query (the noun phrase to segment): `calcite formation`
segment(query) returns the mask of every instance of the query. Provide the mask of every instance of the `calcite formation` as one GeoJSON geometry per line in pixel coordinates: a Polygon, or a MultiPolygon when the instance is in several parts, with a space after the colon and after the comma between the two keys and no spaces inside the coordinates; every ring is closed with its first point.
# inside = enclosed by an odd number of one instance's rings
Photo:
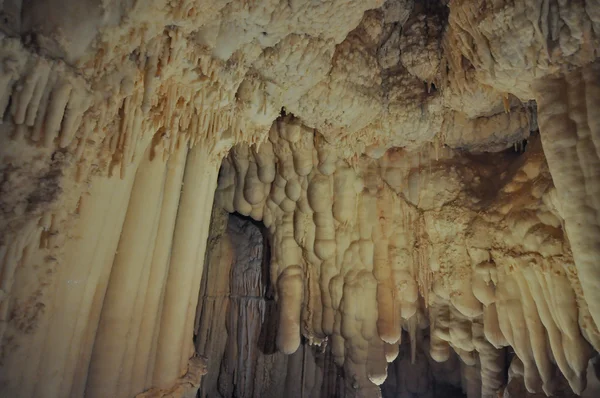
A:
{"type": "Polygon", "coordinates": [[[432,358],[445,362],[452,348],[466,364],[481,366],[482,395],[491,396],[502,386],[504,369],[502,347],[511,345],[523,363],[528,389],[542,388],[550,394],[554,365],[559,367],[575,391],[582,392],[584,376],[598,333],[586,304],[570,250],[562,232],[554,187],[537,138],[533,138],[525,153],[519,156],[508,153],[467,158],[447,149],[417,153],[389,150],[379,159],[363,157],[348,161],[331,158],[332,148],[322,145],[323,139],[291,117],[280,119],[270,131],[269,140],[256,149],[237,145],[223,162],[215,201],[226,210],[264,221],[272,241],[271,280],[277,281],[280,320],[277,341],[280,351],[292,353],[298,348],[300,333],[317,344],[329,337],[335,361],[362,384],[380,384],[386,379],[386,363],[395,360],[403,329],[407,330],[414,351],[419,329],[430,327],[432,358]]]}
{"type": "Polygon", "coordinates": [[[469,398],[528,393],[596,395],[597,382],[593,370],[600,344],[600,198],[600,60],[600,4],[593,0],[374,0],[290,1],[200,0],[106,1],[10,0],[0,5],[0,397],[171,397],[219,394],[240,396],[288,394],[294,396],[436,396],[438,383],[461,388],[469,398]],[[225,213],[237,213],[264,225],[265,237],[226,230],[225,213]],[[242,249],[266,242],[270,250],[261,271],[235,259],[242,249]],[[257,319],[269,312],[270,351],[259,351],[257,319]],[[250,344],[245,351],[236,348],[243,332],[250,344]],[[226,327],[230,338],[210,336],[226,327]],[[279,370],[284,376],[253,380],[279,370]],[[240,239],[237,253],[231,245],[234,234],[240,239]]]}

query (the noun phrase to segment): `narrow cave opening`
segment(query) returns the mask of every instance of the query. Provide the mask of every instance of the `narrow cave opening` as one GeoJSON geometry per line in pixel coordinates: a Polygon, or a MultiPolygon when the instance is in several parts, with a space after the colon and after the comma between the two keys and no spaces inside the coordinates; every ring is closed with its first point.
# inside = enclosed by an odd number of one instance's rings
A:
{"type": "Polygon", "coordinates": [[[196,353],[207,360],[207,373],[202,379],[198,397],[334,397],[347,396],[343,370],[334,363],[330,348],[326,346],[311,346],[304,338],[298,350],[293,355],[286,355],[276,349],[276,338],[279,322],[277,304],[270,276],[270,248],[265,225],[237,213],[230,214],[214,208],[197,312],[195,340],[196,353]]]}
{"type": "Polygon", "coordinates": [[[269,330],[276,329],[276,319],[277,313],[269,281],[268,269],[269,249],[260,224],[240,215],[227,213],[214,209],[209,236],[209,245],[206,255],[198,307],[198,323],[200,327],[196,334],[196,352],[207,358],[207,373],[203,378],[199,393],[200,397],[221,396],[225,397],[252,396],[256,377],[252,372],[256,369],[258,360],[264,355],[275,351],[275,335],[269,336],[269,330]]]}
{"type": "MultiPolygon", "coordinates": [[[[414,363],[410,336],[408,330],[403,330],[397,357],[392,362],[388,364],[386,381],[381,385],[382,398],[404,397],[419,398],[423,397],[438,398],[464,398],[468,396],[469,383],[463,376],[470,372],[465,372],[466,366],[452,349],[448,358],[445,362],[436,362],[429,353],[429,329],[425,328],[418,331],[414,337],[414,363]]],[[[476,388],[481,389],[480,379],[475,378],[476,388]]],[[[477,368],[476,371],[470,373],[477,376],[479,372],[477,368]]]]}

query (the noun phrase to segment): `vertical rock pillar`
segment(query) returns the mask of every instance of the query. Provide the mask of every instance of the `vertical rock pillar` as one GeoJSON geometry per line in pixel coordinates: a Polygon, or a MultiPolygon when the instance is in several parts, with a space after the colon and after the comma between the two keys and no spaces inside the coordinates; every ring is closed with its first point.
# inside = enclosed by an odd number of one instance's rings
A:
{"type": "Polygon", "coordinates": [[[562,215],[585,298],[596,326],[600,326],[600,261],[600,115],[597,111],[600,107],[600,63],[596,62],[563,75],[543,79],[536,84],[536,97],[538,104],[538,117],[543,146],[551,174],[559,196],[562,215]]]}
{"type": "Polygon", "coordinates": [[[135,354],[140,319],[136,314],[144,295],[148,279],[149,266],[154,246],[162,200],[166,163],[160,159],[150,160],[148,151],[137,172],[128,208],[103,305],[89,370],[86,397],[119,397],[128,395],[133,363],[129,363],[135,354]]]}
{"type": "Polygon", "coordinates": [[[188,151],[188,147],[183,145],[168,159],[166,177],[158,230],[153,254],[140,331],[133,370],[131,395],[152,387],[152,376],[154,368],[154,360],[156,356],[156,349],[160,327],[161,311],[169,263],[170,253],[173,243],[173,237],[181,191],[186,158],[188,151]]]}
{"type": "Polygon", "coordinates": [[[201,145],[197,145],[189,151],[184,176],[184,183],[175,228],[168,276],[165,293],[153,375],[153,386],[166,387],[186,372],[187,363],[193,352],[193,326],[194,310],[198,300],[199,289],[210,222],[211,212],[218,174],[218,164],[210,155],[209,151],[201,145]]]}

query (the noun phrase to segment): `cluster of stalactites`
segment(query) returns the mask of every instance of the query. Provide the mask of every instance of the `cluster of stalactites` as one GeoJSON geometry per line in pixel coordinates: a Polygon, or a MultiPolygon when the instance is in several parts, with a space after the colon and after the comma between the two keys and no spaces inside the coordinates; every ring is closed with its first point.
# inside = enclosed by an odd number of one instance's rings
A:
{"type": "Polygon", "coordinates": [[[409,233],[406,223],[419,223],[419,216],[415,209],[400,200],[380,181],[364,179],[352,165],[338,159],[332,146],[297,121],[289,117],[275,123],[268,139],[258,147],[237,146],[223,163],[216,200],[231,212],[236,211],[262,221],[269,230],[272,245],[271,278],[276,285],[281,315],[277,341],[280,349],[287,353],[295,352],[300,342],[300,332],[318,343],[329,337],[337,364],[349,364],[356,375],[367,376],[378,385],[386,378],[386,363],[396,358],[400,341],[402,320],[414,320],[419,309],[418,280],[419,255],[411,250],[418,238],[409,233]]]}
{"type": "MultiPolygon", "coordinates": [[[[262,221],[268,229],[272,247],[271,274],[279,302],[280,318],[277,342],[282,352],[293,353],[300,343],[300,333],[316,344],[328,340],[337,363],[344,366],[359,382],[381,384],[386,378],[386,364],[396,359],[403,328],[414,345],[420,329],[430,327],[430,353],[435,361],[446,361],[452,348],[468,366],[479,366],[482,395],[491,395],[503,385],[505,367],[502,347],[511,345],[524,364],[528,389],[552,392],[551,377],[555,363],[576,392],[584,388],[583,376],[591,351],[580,330],[577,308],[581,301],[570,255],[563,251],[565,242],[549,239],[560,222],[543,203],[552,200],[542,159],[533,156],[498,195],[501,203],[490,210],[497,222],[512,222],[512,228],[503,228],[492,222],[480,232],[525,251],[545,253],[526,260],[508,255],[510,248],[477,247],[481,242],[465,241],[466,227],[457,224],[466,216],[471,224],[485,220],[467,208],[454,206],[455,232],[440,232],[440,223],[445,222],[444,199],[435,194],[436,178],[463,181],[447,185],[447,193],[456,190],[454,201],[461,197],[468,164],[449,153],[405,153],[392,150],[378,160],[363,157],[346,160],[338,159],[332,146],[316,132],[289,115],[274,122],[267,141],[258,146],[237,145],[222,163],[216,200],[224,208],[262,221]],[[530,209],[503,203],[512,194],[522,203],[533,185],[538,187],[526,206],[539,209],[532,219],[530,209]],[[438,157],[445,166],[431,166],[438,157]]],[[[471,176],[470,184],[480,183],[481,178],[471,176]]]]}

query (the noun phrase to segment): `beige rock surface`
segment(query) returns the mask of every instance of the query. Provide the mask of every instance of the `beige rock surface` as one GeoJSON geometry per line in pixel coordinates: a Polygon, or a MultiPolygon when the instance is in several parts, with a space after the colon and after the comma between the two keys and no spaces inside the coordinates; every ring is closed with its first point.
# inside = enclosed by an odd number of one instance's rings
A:
{"type": "Polygon", "coordinates": [[[228,280],[204,266],[211,263],[220,226],[210,215],[234,211],[264,224],[271,249],[268,282],[273,289],[277,319],[274,340],[290,373],[307,362],[318,379],[318,360],[299,361],[297,351],[310,356],[315,350],[302,343],[327,344],[328,360],[342,369],[349,396],[373,396],[388,377],[393,377],[394,394],[429,396],[432,379],[422,376],[434,361],[460,363],[460,385],[468,397],[494,397],[507,383],[506,349],[516,354],[510,370],[530,393],[563,391],[555,382],[558,371],[575,394],[585,393],[588,362],[600,348],[600,227],[599,61],[600,7],[597,1],[412,0],[252,1],[238,0],[66,1],[10,0],[0,4],[0,394],[9,397],[69,397],[192,396],[199,387],[203,367],[198,355],[206,334],[224,322],[224,301],[204,310],[199,291],[228,289],[228,280]]]}

